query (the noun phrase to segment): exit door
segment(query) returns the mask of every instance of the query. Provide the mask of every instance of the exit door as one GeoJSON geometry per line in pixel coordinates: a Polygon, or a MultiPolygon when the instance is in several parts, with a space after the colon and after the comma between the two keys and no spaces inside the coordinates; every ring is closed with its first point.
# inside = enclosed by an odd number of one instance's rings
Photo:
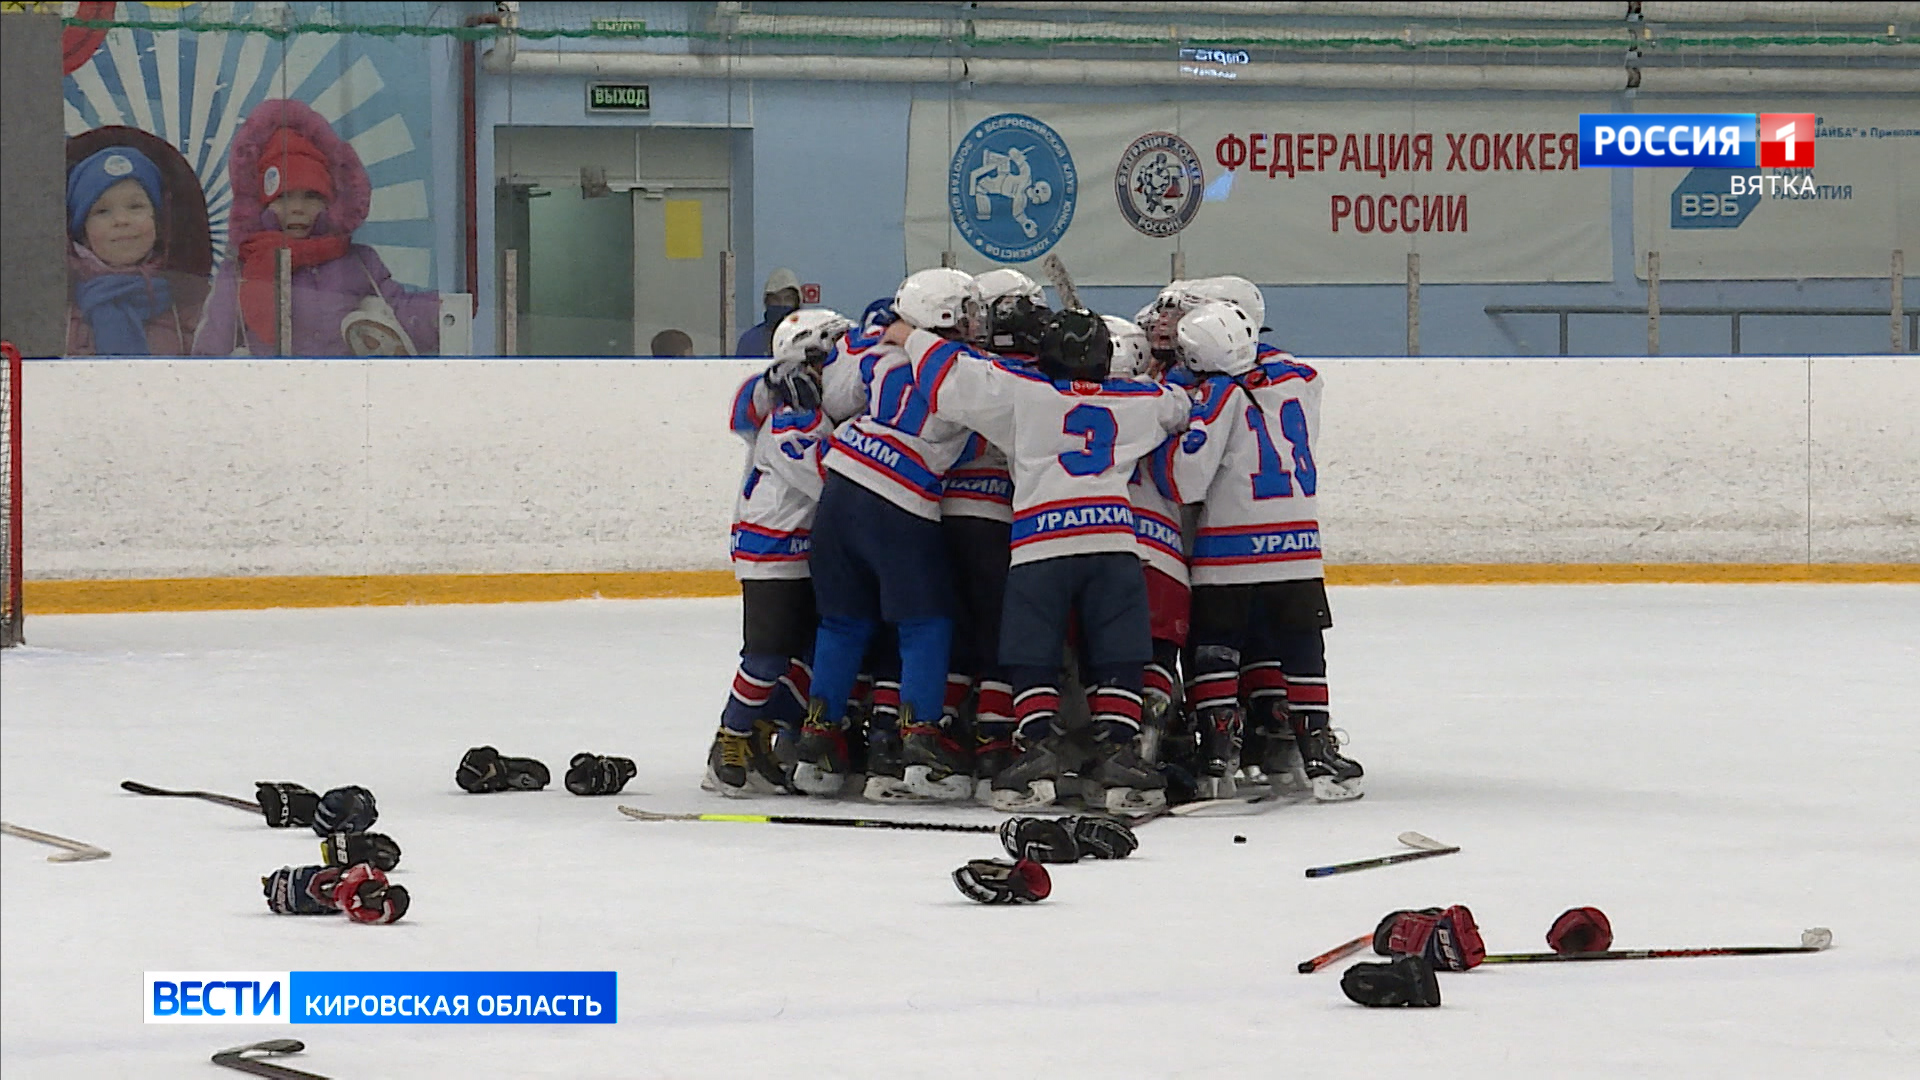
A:
{"type": "Polygon", "coordinates": [[[668,331],[679,330],[692,340],[691,356],[729,356],[732,344],[722,339],[722,252],[726,249],[731,197],[722,182],[710,186],[663,185],[657,188],[635,188],[632,193],[634,341],[638,356],[656,355],[655,343],[668,331]]]}

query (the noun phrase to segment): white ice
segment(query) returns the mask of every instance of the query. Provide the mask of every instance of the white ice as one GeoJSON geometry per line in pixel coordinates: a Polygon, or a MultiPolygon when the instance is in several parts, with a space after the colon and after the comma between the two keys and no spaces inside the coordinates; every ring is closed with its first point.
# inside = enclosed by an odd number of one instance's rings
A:
{"type": "MultiPolygon", "coordinates": [[[[0,1067],[7,1078],[209,1077],[211,1050],[289,1033],[286,1028],[142,1025],[143,970],[617,969],[620,1023],[601,1027],[308,1026],[299,1066],[332,1077],[1235,1077],[1920,1076],[1920,793],[1920,589],[1908,585],[1337,588],[1330,652],[1335,714],[1371,784],[1360,803],[1282,808],[1258,817],[1152,822],[1132,860],[1056,868],[1054,897],[1032,908],[982,908],[959,896],[947,874],[965,859],[998,853],[991,836],[625,820],[616,801],[665,810],[741,810],[697,789],[701,761],[737,648],[738,603],[721,600],[29,618],[30,645],[0,660],[4,813],[9,821],[109,847],[109,861],[50,865],[48,847],[0,840],[4,888],[0,1067]],[[1302,977],[1295,963],[1362,932],[1395,907],[1470,905],[1492,951],[1539,951],[1552,918],[1575,904],[1607,911],[1621,948],[1796,943],[1804,927],[1831,926],[1835,945],[1825,954],[1493,967],[1444,976],[1440,1010],[1365,1010],[1343,999],[1334,969],[1302,977]],[[413,913],[389,928],[269,914],[257,880],[275,866],[316,862],[316,840],[212,804],[122,794],[123,779],[249,795],[256,779],[369,785],[400,844],[413,913]],[[542,793],[470,796],[451,781],[462,751],[483,742],[548,762],[557,784],[542,793]],[[556,780],[579,749],[636,757],[641,773],[621,798],[575,798],[556,780]],[[1305,866],[1393,852],[1402,829],[1462,845],[1461,854],[1322,880],[1304,879],[1305,866]]],[[[991,813],[781,799],[755,801],[753,810],[992,821],[991,813]]]]}

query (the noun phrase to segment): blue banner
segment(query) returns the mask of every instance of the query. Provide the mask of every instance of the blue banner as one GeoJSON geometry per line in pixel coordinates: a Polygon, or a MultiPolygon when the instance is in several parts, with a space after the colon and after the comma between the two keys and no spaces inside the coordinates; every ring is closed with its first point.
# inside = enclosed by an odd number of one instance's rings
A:
{"type": "Polygon", "coordinates": [[[1750,168],[1757,164],[1757,114],[1580,114],[1580,168],[1617,167],[1750,168]]]}
{"type": "Polygon", "coordinates": [[[289,1019],[292,1023],[335,1024],[491,1024],[611,1024],[617,1021],[617,972],[577,972],[473,971],[413,972],[290,972],[289,1019]]]}

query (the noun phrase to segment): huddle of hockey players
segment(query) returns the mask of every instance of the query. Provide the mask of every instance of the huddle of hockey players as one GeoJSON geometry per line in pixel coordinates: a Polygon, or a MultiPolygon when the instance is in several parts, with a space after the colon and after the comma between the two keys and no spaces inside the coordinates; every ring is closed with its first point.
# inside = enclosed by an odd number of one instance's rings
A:
{"type": "Polygon", "coordinates": [[[1235,276],[1172,282],[1134,321],[1077,310],[1050,311],[1036,282],[1009,267],[978,276],[944,268],[917,271],[855,322],[825,308],[795,311],[775,329],[772,364],[736,391],[729,424],[749,445],[730,547],[744,602],[742,657],[709,754],[706,787],[731,796],[795,793],[886,801],[981,801],[1006,812],[1038,809],[1076,795],[1090,808],[1128,814],[1189,800],[1265,794],[1336,802],[1360,796],[1363,772],[1330,726],[1323,632],[1331,625],[1322,572],[1313,449],[1322,383],[1317,372],[1260,340],[1265,304],[1257,285],[1235,276]]]}

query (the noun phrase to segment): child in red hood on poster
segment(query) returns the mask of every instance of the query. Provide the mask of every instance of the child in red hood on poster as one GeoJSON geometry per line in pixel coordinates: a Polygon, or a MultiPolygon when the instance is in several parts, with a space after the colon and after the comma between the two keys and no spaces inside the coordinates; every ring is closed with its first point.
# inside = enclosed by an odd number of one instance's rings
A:
{"type": "Polygon", "coordinates": [[[299,357],[435,355],[438,351],[439,294],[411,291],[396,283],[375,250],[352,242],[352,232],[366,221],[370,206],[371,183],[355,150],[306,104],[278,98],[256,106],[235,136],[228,164],[234,193],[229,258],[219,271],[193,347],[196,354],[274,356],[277,326],[274,281],[277,250],[290,249],[292,266],[292,353],[299,357]]]}

